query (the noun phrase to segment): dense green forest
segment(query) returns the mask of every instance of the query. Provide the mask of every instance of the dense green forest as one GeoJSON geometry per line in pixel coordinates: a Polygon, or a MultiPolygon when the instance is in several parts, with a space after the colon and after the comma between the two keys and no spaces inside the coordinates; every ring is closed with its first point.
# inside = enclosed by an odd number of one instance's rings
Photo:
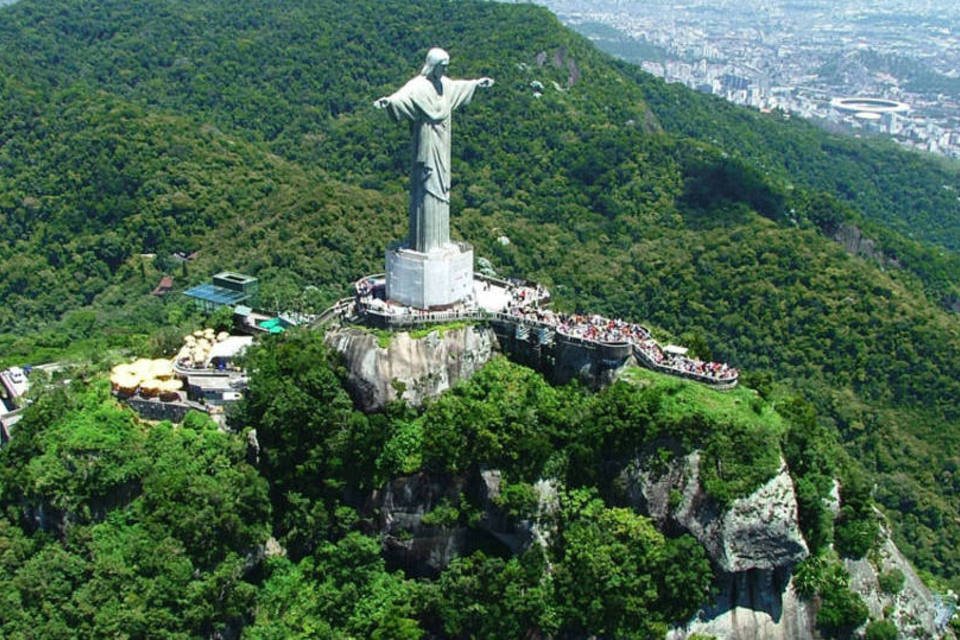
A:
{"type": "MultiPolygon", "coordinates": [[[[863,604],[849,592],[831,545],[857,558],[873,545],[878,530],[869,497],[828,430],[816,427],[812,406],[796,398],[779,413],[748,388],[722,395],[696,384],[642,371],[600,392],[548,385],[540,375],[500,358],[419,413],[399,404],[371,416],[356,411],[342,384],[340,365],[317,333],[297,332],[268,340],[249,355],[247,365],[256,372],[244,402],[230,420],[237,433],[224,433],[203,414],[189,414],[182,425],[141,422],[110,396],[106,383],[78,381],[41,394],[18,426],[16,437],[0,451],[0,585],[6,613],[0,622],[3,637],[183,637],[242,634],[250,638],[458,638],[585,637],[647,638],[664,635],[669,624],[686,620],[710,599],[713,571],[705,551],[691,535],[664,536],[649,519],[628,508],[615,470],[637,459],[654,468],[695,450],[703,451],[702,484],[719,505],[750,493],[779,471],[781,454],[791,462],[799,489],[802,527],[815,555],[802,569],[810,594],[823,598],[824,630],[853,627],[867,619],[863,604]],[[517,522],[534,520],[552,531],[550,544],[510,556],[491,536],[486,548],[456,559],[438,575],[412,579],[384,563],[376,513],[362,497],[398,475],[424,473],[443,478],[468,478],[491,464],[505,479],[495,507],[517,522]],[[836,523],[821,500],[837,474],[844,478],[843,511],[836,523]],[[532,482],[550,477],[559,489],[555,508],[541,513],[532,482]]],[[[464,488],[423,516],[435,536],[465,528],[484,535],[478,520],[487,508],[477,494],[464,488]]]]}
{"type": "MultiPolygon", "coordinates": [[[[745,381],[816,438],[778,434],[791,465],[802,466],[800,451],[829,450],[805,484],[807,542],[835,536],[814,507],[831,473],[850,476],[849,515],[840,537],[852,554],[862,546],[857,525],[876,499],[892,523],[896,542],[931,579],[960,587],[960,363],[960,320],[947,309],[959,300],[960,176],[955,165],[878,142],[833,136],[782,114],[759,114],[664,83],[600,53],[541,8],[474,2],[159,2],[21,1],[0,11],[0,298],[0,362],[16,364],[79,355],[101,367],[125,353],[164,353],[181,330],[200,322],[182,301],[146,295],[166,273],[183,289],[226,267],[257,274],[269,306],[319,308],[344,294],[354,277],[382,270],[383,246],[404,234],[407,132],[371,109],[372,100],[397,88],[418,70],[425,49],[438,43],[452,52],[451,76],[493,76],[498,84],[456,115],[452,228],[502,273],[544,281],[562,310],[592,310],[648,323],[658,332],[743,369],[745,381]],[[831,237],[843,224],[857,226],[880,247],[881,257],[850,256],[831,237]],[[188,264],[173,253],[200,251],[188,264]]],[[[501,416],[462,425],[464,411],[485,411],[466,392],[438,402],[433,413],[366,418],[352,412],[341,391],[318,390],[313,408],[247,406],[246,427],[268,419],[339,430],[285,471],[269,458],[251,462],[236,442],[197,423],[186,429],[149,429],[125,416],[96,388],[40,403],[4,453],[4,576],[18,585],[18,630],[35,624],[48,601],[62,603],[64,629],[139,593],[122,576],[151,548],[169,550],[170,566],[137,574],[161,600],[179,594],[167,610],[193,614],[147,622],[187,636],[253,620],[258,635],[271,636],[267,619],[291,626],[330,623],[314,634],[401,637],[425,630],[457,636],[485,621],[550,630],[600,630],[559,576],[550,593],[536,592],[541,563],[581,562],[576,552],[554,558],[466,557],[428,587],[385,568],[350,505],[337,504],[344,485],[367,490],[395,474],[424,469],[453,474],[481,461],[504,466],[521,484],[564,466],[544,458],[552,448],[583,456],[582,470],[624,447],[641,447],[648,433],[611,435],[608,451],[575,444],[601,421],[593,400],[525,378],[532,410],[554,401],[565,407],[528,423],[533,432],[511,433],[523,421],[501,416]],[[192,539],[162,496],[188,489],[202,512],[212,482],[246,494],[250,507],[210,540],[192,539]],[[55,491],[63,478],[47,476],[41,461],[63,454],[67,470],[100,449],[119,462],[84,484],[55,491]],[[24,495],[76,516],[51,535],[24,524],[24,495]],[[504,592],[534,594],[510,611],[457,612],[449,594],[482,592],[492,608],[504,592]],[[160,478],[151,463],[188,446],[198,447],[191,478],[160,478]],[[292,553],[258,563],[250,559],[268,530],[292,553]],[[526,468],[496,456],[508,441],[530,447],[526,468]],[[383,459],[345,466],[345,446],[352,456],[383,450],[383,459]],[[50,571],[50,592],[30,592],[38,571],[50,571]],[[106,505],[95,498],[127,486],[122,503],[106,505]],[[454,435],[483,428],[463,445],[454,435]],[[381,619],[397,629],[363,627],[381,619]]],[[[655,539],[644,521],[623,512],[601,478],[564,478],[571,488],[571,543],[614,549],[638,535],[655,565],[679,542],[655,539]],[[616,520],[624,538],[597,542],[590,538],[616,520]]],[[[662,626],[686,613],[634,602],[601,617],[633,629],[638,612],[657,610],[648,623],[662,626]]],[[[720,481],[713,497],[725,500],[742,490],[720,481]]],[[[297,456],[297,440],[263,443],[297,456]]],[[[712,446],[694,431],[683,446],[712,446]]]]}

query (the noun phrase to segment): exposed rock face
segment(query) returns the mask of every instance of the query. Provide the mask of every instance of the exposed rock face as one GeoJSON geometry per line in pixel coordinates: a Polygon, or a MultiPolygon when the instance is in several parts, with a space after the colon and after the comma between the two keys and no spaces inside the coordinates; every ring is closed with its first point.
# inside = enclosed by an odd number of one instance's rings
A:
{"type": "Polygon", "coordinates": [[[556,481],[540,479],[533,485],[538,498],[537,517],[531,528],[532,541],[545,549],[549,547],[551,539],[556,532],[554,516],[560,511],[559,496],[559,490],[556,481]]]}
{"type": "Polygon", "coordinates": [[[535,61],[538,67],[542,67],[549,62],[556,68],[561,69],[566,69],[568,72],[566,87],[569,88],[576,84],[581,78],[581,72],[576,62],[569,53],[566,47],[559,47],[553,51],[551,56],[545,51],[539,52],[535,57],[535,61]]]}
{"type": "Polygon", "coordinates": [[[348,369],[348,384],[359,408],[370,412],[382,409],[388,402],[401,398],[413,406],[420,406],[426,398],[435,397],[461,380],[469,378],[492,357],[496,337],[490,329],[469,325],[460,329],[432,332],[423,338],[414,339],[406,332],[394,334],[387,349],[379,347],[376,335],[354,328],[343,328],[327,332],[326,341],[330,346],[343,355],[348,369]]]}
{"type": "Polygon", "coordinates": [[[420,474],[393,479],[380,490],[373,492],[363,511],[376,517],[375,527],[383,537],[384,556],[389,564],[404,569],[409,575],[436,575],[456,557],[469,554],[478,547],[469,537],[467,527],[431,525],[424,524],[422,517],[444,502],[456,505],[464,485],[463,478],[435,477],[420,474]]]}
{"type": "MultiPolygon", "coordinates": [[[[675,629],[668,634],[668,640],[682,640],[693,634],[702,634],[726,639],[743,640],[811,640],[822,637],[816,632],[816,610],[812,603],[798,598],[792,587],[792,579],[788,569],[756,570],[721,576],[718,581],[719,595],[715,604],[704,610],[682,629],[675,629]]],[[[954,638],[947,628],[947,610],[917,577],[911,566],[889,538],[885,537],[879,553],[880,561],[879,570],[867,559],[843,561],[850,575],[850,586],[867,604],[872,619],[883,619],[885,607],[892,612],[885,617],[895,623],[901,639],[954,638]],[[882,593],[879,587],[878,574],[898,568],[905,576],[903,589],[896,595],[882,593]]]]}
{"type": "Polygon", "coordinates": [[[716,502],[704,493],[699,482],[699,453],[694,452],[670,466],[666,472],[657,477],[635,465],[625,471],[628,496],[635,507],[653,517],[661,527],[679,527],[695,536],[705,547],[716,565],[723,571],[733,573],[751,570],[770,570],[794,565],[808,555],[808,550],[799,528],[797,517],[797,504],[792,481],[784,464],[775,476],[751,495],[734,501],[725,511],[721,512],[716,502]]]}
{"type": "Polygon", "coordinates": [[[533,540],[531,522],[527,520],[517,520],[512,518],[497,505],[501,489],[502,478],[500,470],[485,470],[480,473],[480,481],[479,485],[481,502],[483,512],[477,526],[483,529],[509,549],[512,554],[518,554],[528,547],[533,540]]]}
{"type": "Polygon", "coordinates": [[[377,532],[383,536],[383,552],[389,564],[402,568],[408,575],[429,576],[438,574],[455,558],[468,555],[479,549],[517,553],[530,544],[531,536],[529,522],[513,523],[493,503],[499,494],[500,476],[499,471],[489,471],[470,478],[461,477],[433,476],[424,473],[396,478],[371,495],[363,511],[376,517],[377,532]],[[432,522],[426,517],[438,507],[455,508],[460,505],[463,492],[479,497],[484,509],[472,528],[465,525],[460,517],[454,522],[432,522]]]}
{"type": "MultiPolygon", "coordinates": [[[[699,486],[699,455],[695,452],[671,464],[663,474],[655,475],[635,465],[624,471],[628,495],[637,508],[650,514],[662,528],[681,528],[695,536],[702,543],[721,572],[716,581],[717,599],[685,626],[671,631],[667,640],[682,640],[696,633],[732,640],[816,640],[816,605],[797,596],[792,587],[792,567],[809,554],[797,522],[797,507],[793,484],[784,465],[778,474],[749,496],[735,501],[723,513],[699,486]]],[[[844,561],[851,578],[850,586],[867,604],[873,619],[883,619],[885,607],[893,611],[887,617],[897,625],[901,638],[945,638],[946,610],[917,577],[910,564],[887,537],[881,547],[879,569],[866,559],[844,561]],[[898,595],[885,594],[880,591],[878,575],[897,568],[905,575],[904,587],[898,595]]],[[[834,486],[834,503],[826,506],[838,508],[840,498],[834,486]]]]}
{"type": "Polygon", "coordinates": [[[703,544],[720,573],[716,581],[717,599],[685,627],[671,630],[669,640],[681,640],[693,634],[703,634],[719,638],[743,640],[806,640],[818,637],[814,631],[815,613],[809,604],[797,598],[789,586],[793,566],[808,555],[808,550],[799,528],[796,498],[792,481],[783,463],[777,474],[749,496],[735,500],[725,511],[703,491],[699,481],[700,453],[694,452],[670,464],[664,473],[657,475],[634,464],[624,471],[628,497],[635,507],[655,519],[661,529],[679,529],[689,532],[703,544]]]}
{"type": "MultiPolygon", "coordinates": [[[[716,598],[688,623],[667,633],[667,640],[683,640],[697,634],[732,640],[818,640],[815,603],[797,597],[792,586],[792,566],[807,555],[807,549],[798,529],[793,485],[785,468],[748,497],[735,501],[723,512],[699,487],[699,454],[693,453],[673,463],[657,477],[634,466],[624,472],[628,494],[635,507],[653,517],[661,528],[689,530],[705,546],[718,569],[716,598]]],[[[432,476],[424,473],[394,479],[369,497],[363,510],[383,539],[384,554],[389,564],[415,576],[436,575],[454,559],[481,549],[489,553],[520,553],[534,543],[548,548],[552,539],[558,488],[552,480],[535,483],[540,505],[533,520],[515,520],[497,505],[503,482],[499,470],[484,470],[469,476],[432,476]],[[466,527],[464,517],[448,523],[425,522],[423,517],[441,505],[459,506],[463,494],[482,507],[466,527]]],[[[883,617],[884,607],[893,612],[886,616],[897,624],[902,638],[954,637],[944,630],[944,610],[889,539],[885,538],[881,549],[879,570],[868,560],[844,561],[851,576],[851,588],[862,596],[874,618],[883,617]],[[878,574],[898,568],[905,576],[904,588],[895,595],[880,592],[878,574]]]]}
{"type": "Polygon", "coordinates": [[[881,267],[888,266],[899,268],[901,264],[894,258],[888,257],[874,240],[863,235],[862,230],[853,224],[842,223],[837,228],[832,237],[834,241],[840,243],[848,253],[872,260],[878,263],[881,267]]]}
{"type": "Polygon", "coordinates": [[[110,511],[124,507],[134,500],[143,491],[139,480],[133,480],[113,487],[107,494],[92,497],[84,501],[84,508],[80,512],[56,508],[45,498],[35,497],[20,500],[22,515],[29,528],[42,530],[63,539],[67,536],[69,530],[73,525],[104,521],[110,511]]]}
{"type": "Polygon", "coordinates": [[[668,640],[682,640],[696,634],[731,640],[813,640],[820,637],[815,631],[815,610],[811,604],[798,598],[792,589],[790,569],[766,569],[721,575],[717,581],[719,592],[714,605],[701,611],[696,618],[683,628],[672,630],[667,636],[668,640]]]}
{"type": "Polygon", "coordinates": [[[797,516],[797,503],[792,480],[784,464],[776,476],[748,497],[736,500],[723,515],[719,538],[722,544],[722,557],[726,560],[720,565],[731,571],[742,571],[750,569],[769,569],[792,565],[808,556],[808,549],[800,531],[797,516]]]}
{"type": "Polygon", "coordinates": [[[879,568],[866,559],[853,560],[847,559],[843,562],[850,575],[851,589],[861,595],[873,618],[882,618],[884,609],[888,607],[893,611],[886,617],[897,625],[900,638],[939,638],[944,634],[947,621],[947,613],[939,601],[921,581],[908,561],[890,539],[885,536],[879,552],[879,568]],[[896,594],[883,593],[879,584],[879,575],[893,570],[899,570],[904,576],[903,588],[896,594]]]}
{"type": "Polygon", "coordinates": [[[432,476],[424,473],[394,479],[369,497],[363,509],[364,514],[373,519],[376,532],[382,536],[384,555],[390,565],[402,568],[411,576],[436,575],[454,559],[480,549],[495,553],[519,554],[535,543],[547,548],[553,532],[553,516],[558,508],[557,488],[553,481],[540,480],[533,486],[539,498],[538,514],[531,520],[518,520],[505,513],[497,503],[501,490],[502,478],[499,470],[485,470],[468,477],[432,476]],[[471,527],[463,525],[464,518],[448,523],[425,522],[424,518],[440,505],[460,506],[462,494],[470,495],[481,505],[481,512],[470,518],[471,527]]]}

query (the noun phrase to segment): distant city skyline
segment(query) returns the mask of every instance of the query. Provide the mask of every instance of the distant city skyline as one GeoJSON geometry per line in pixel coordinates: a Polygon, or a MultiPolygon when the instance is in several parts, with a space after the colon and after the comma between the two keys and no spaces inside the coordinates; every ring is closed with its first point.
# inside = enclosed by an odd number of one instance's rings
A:
{"type": "Polygon", "coordinates": [[[773,3],[762,0],[647,0],[539,0],[569,25],[593,40],[600,48],[638,64],[652,74],[761,110],[780,109],[833,126],[865,133],[888,135],[905,145],[960,158],[960,6],[947,6],[927,0],[812,0],[773,3]],[[835,108],[834,98],[862,95],[907,103],[911,110],[881,115],[835,108]]]}

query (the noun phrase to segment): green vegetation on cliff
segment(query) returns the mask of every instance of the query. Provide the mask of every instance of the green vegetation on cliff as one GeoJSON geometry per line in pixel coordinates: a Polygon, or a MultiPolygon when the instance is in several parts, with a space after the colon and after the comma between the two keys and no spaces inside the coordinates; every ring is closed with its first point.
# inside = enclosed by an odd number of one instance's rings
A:
{"type": "MultiPolygon", "coordinates": [[[[107,394],[104,382],[48,390],[28,409],[14,440],[0,451],[0,588],[9,614],[0,623],[4,637],[100,637],[112,635],[183,637],[238,632],[249,638],[318,637],[422,638],[427,633],[434,637],[518,638],[541,632],[560,637],[599,633],[620,638],[645,638],[689,617],[709,596],[712,573],[705,551],[690,535],[666,538],[649,519],[613,502],[585,483],[561,494],[559,507],[544,524],[555,532],[556,541],[512,557],[503,550],[460,557],[436,578],[415,580],[385,566],[373,513],[364,502],[384,481],[377,454],[412,419],[438,426],[445,396],[419,418],[403,406],[369,416],[354,410],[337,374],[339,369],[317,334],[291,332],[252,351],[248,364],[254,372],[248,399],[234,419],[256,433],[257,446],[245,433],[224,433],[204,416],[192,413],[182,425],[142,423],[107,394]]],[[[502,445],[527,453],[543,447],[539,430],[517,430],[516,420],[550,412],[557,428],[549,430],[559,450],[585,446],[578,433],[590,414],[635,395],[639,406],[655,406],[671,389],[640,389],[623,384],[599,396],[548,386],[540,376],[499,358],[454,392],[458,402],[474,398],[470,411],[484,426],[489,445],[476,450],[457,439],[446,448],[468,449],[475,459],[453,476],[464,476],[496,462],[512,480],[503,492],[520,522],[537,505],[518,498],[525,478],[559,477],[503,450],[502,445]],[[499,408],[501,390],[514,395],[510,408],[499,408]]],[[[430,524],[441,532],[457,526],[474,528],[466,514],[481,509],[474,496],[463,493],[451,519],[430,524]]],[[[433,460],[440,445],[424,437],[417,458],[433,460]]],[[[644,429],[644,425],[606,420],[608,431],[644,429]]],[[[445,473],[426,462],[424,472],[445,473]]],[[[657,438],[673,437],[668,425],[657,438]]],[[[602,479],[599,467],[587,475],[602,479]]],[[[556,473],[567,473],[553,460],[556,473]]]]}
{"type": "Polygon", "coordinates": [[[245,460],[246,448],[239,438],[221,433],[205,415],[193,415],[181,426],[142,424],[110,397],[103,382],[90,387],[46,392],[26,413],[13,440],[0,451],[0,557],[0,588],[4,602],[0,633],[5,637],[193,637],[212,633],[247,616],[257,594],[250,580],[249,560],[268,536],[270,511],[265,482],[245,460]]]}

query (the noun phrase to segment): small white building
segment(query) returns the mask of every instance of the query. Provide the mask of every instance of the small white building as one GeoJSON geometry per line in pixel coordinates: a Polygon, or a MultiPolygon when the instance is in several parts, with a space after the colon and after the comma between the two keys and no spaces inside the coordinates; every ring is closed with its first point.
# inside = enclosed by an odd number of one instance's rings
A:
{"type": "Polygon", "coordinates": [[[672,344],[668,344],[662,348],[663,352],[671,356],[680,357],[685,357],[688,352],[688,348],[677,345],[672,344]]]}
{"type": "Polygon", "coordinates": [[[10,437],[10,429],[21,417],[20,412],[24,403],[23,398],[29,389],[29,382],[26,374],[19,366],[0,371],[0,444],[7,442],[10,437]]]}
{"type": "Polygon", "coordinates": [[[229,367],[233,360],[240,356],[252,345],[254,340],[253,336],[230,336],[222,340],[213,344],[209,352],[207,361],[204,366],[213,369],[225,369],[229,367]]]}

